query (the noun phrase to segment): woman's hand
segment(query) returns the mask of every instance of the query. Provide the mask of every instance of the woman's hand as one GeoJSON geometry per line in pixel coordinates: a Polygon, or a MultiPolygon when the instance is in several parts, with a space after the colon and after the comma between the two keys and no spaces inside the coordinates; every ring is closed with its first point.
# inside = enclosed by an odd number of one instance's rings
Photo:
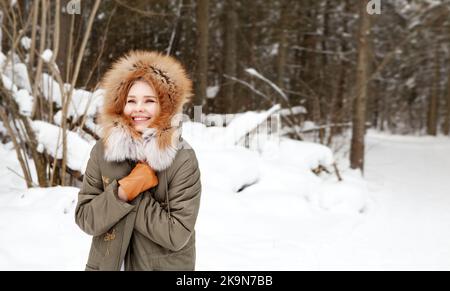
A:
{"type": "Polygon", "coordinates": [[[127,196],[127,194],[126,194],[121,186],[119,186],[118,191],[118,195],[119,199],[125,202],[127,202],[128,201],[127,196]]]}
{"type": "Polygon", "coordinates": [[[155,172],[148,164],[144,163],[138,163],[129,175],[118,181],[120,186],[118,192],[119,198],[125,201],[131,201],[137,196],[144,191],[156,186],[158,183],[158,179],[155,172]]]}

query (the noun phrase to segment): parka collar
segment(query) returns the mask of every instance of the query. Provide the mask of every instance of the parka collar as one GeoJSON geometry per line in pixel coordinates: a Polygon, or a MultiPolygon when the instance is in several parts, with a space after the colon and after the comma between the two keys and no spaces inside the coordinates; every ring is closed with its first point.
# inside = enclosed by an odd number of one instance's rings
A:
{"type": "Polygon", "coordinates": [[[184,104],[190,101],[192,94],[192,83],[182,65],[175,58],[155,52],[143,51],[132,51],[116,61],[110,70],[108,70],[101,82],[101,87],[105,89],[104,103],[100,118],[100,124],[102,128],[101,137],[105,147],[105,159],[109,161],[123,161],[127,159],[136,161],[141,160],[147,161],[152,168],[158,171],[164,170],[170,166],[179,148],[181,129],[178,125],[184,104]],[[132,83],[139,78],[143,78],[152,84],[157,92],[160,112],[145,131],[141,135],[133,128],[131,119],[123,115],[123,109],[125,105],[128,91],[132,83]]]}
{"type": "Polygon", "coordinates": [[[107,161],[115,162],[119,162],[127,160],[136,161],[146,161],[154,170],[161,171],[169,167],[172,163],[181,144],[180,141],[181,132],[176,128],[172,128],[163,130],[158,130],[154,128],[147,128],[140,137],[133,134],[129,127],[121,123],[118,123],[110,129],[108,134],[103,139],[105,147],[104,156],[107,161]],[[166,147],[160,147],[161,140],[170,139],[169,143],[163,142],[166,147]]]}

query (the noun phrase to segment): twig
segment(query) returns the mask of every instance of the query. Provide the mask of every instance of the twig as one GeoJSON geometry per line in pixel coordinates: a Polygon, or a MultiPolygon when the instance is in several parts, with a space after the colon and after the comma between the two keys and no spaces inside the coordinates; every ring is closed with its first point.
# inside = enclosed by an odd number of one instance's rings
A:
{"type": "Polygon", "coordinates": [[[243,85],[249,88],[250,89],[258,95],[269,101],[270,101],[273,103],[271,99],[263,93],[255,88],[250,84],[249,83],[234,77],[230,76],[226,74],[223,74],[224,77],[230,79],[243,85]]]}
{"type": "Polygon", "coordinates": [[[147,17],[162,16],[170,16],[170,17],[174,16],[173,14],[159,13],[157,13],[149,11],[145,11],[141,9],[136,8],[128,5],[118,0],[115,0],[116,3],[130,10],[139,14],[147,17]]]}
{"type": "Polygon", "coordinates": [[[172,31],[171,36],[167,50],[166,54],[169,55],[171,54],[172,47],[175,39],[176,33],[177,28],[180,20],[181,11],[183,4],[183,0],[179,0],[178,8],[176,14],[176,19],[174,22],[174,26],[172,31]]]}
{"type": "MultiPolygon", "coordinates": [[[[252,75],[257,74],[254,76],[256,76],[266,82],[273,88],[282,96],[284,101],[286,102],[288,109],[293,117],[295,115],[293,111],[292,112],[292,107],[287,97],[284,93],[281,88],[274,84],[256,71],[257,70],[251,69],[247,69],[247,72],[252,75]]],[[[258,95],[263,97],[267,100],[269,100],[272,104],[273,106],[274,102],[272,100],[255,88],[246,82],[238,79],[234,77],[224,74],[224,77],[231,79],[240,83],[246,86],[252,90],[258,95]]],[[[282,117],[291,127],[295,128],[295,123],[291,120],[286,116],[282,116],[282,117]]],[[[294,132],[299,141],[300,140],[304,140],[303,139],[299,132],[296,131],[294,132]]]]}
{"type": "Polygon", "coordinates": [[[338,181],[342,181],[343,180],[340,174],[340,172],[337,166],[336,162],[332,164],[334,165],[333,166],[335,170],[335,173],[338,179],[338,181]]]}
{"type": "Polygon", "coordinates": [[[26,178],[24,178],[28,187],[30,187],[32,183],[32,180],[30,175],[27,171],[25,165],[24,159],[20,150],[20,148],[12,129],[9,124],[8,118],[5,111],[1,107],[0,110],[0,115],[4,125],[8,131],[13,143],[19,163],[26,178]]]}
{"type": "MultiPolygon", "coordinates": [[[[9,167],[6,168],[18,176],[23,179],[28,183],[27,179],[22,176],[18,173],[9,167]]],[[[31,186],[35,187],[39,187],[39,185],[35,184],[32,180],[31,182],[31,186]]],[[[29,185],[28,188],[30,188],[29,185]]]]}

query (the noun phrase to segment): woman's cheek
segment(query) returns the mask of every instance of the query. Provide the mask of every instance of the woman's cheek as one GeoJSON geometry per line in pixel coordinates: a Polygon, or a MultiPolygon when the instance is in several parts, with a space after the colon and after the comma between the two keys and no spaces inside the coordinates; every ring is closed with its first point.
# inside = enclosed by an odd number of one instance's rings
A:
{"type": "Polygon", "coordinates": [[[152,116],[156,116],[158,113],[160,109],[159,103],[154,103],[154,105],[152,109],[153,109],[152,114],[152,116]]]}
{"type": "Polygon", "coordinates": [[[124,114],[128,116],[130,116],[132,111],[132,109],[130,105],[129,106],[129,102],[124,108],[124,114]]]}

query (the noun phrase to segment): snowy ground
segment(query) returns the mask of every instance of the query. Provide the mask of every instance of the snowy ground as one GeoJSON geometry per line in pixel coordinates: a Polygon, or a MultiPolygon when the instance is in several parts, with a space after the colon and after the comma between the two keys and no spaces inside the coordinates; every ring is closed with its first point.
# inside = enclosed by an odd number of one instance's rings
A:
{"type": "MultiPolygon", "coordinates": [[[[255,153],[237,149],[215,150],[196,149],[201,166],[203,190],[200,212],[197,225],[197,270],[318,270],[341,269],[450,269],[450,167],[450,139],[391,136],[370,132],[367,139],[366,181],[355,172],[341,168],[345,182],[337,183],[334,176],[317,177],[299,166],[302,161],[294,153],[289,160],[289,150],[299,144],[283,143],[286,155],[273,160],[270,156],[262,158],[255,153]],[[239,193],[235,191],[245,184],[252,184],[239,193]]],[[[78,188],[25,189],[23,181],[10,171],[8,167],[21,173],[10,145],[0,145],[0,269],[38,270],[43,269],[83,270],[91,238],[81,232],[73,221],[78,188]]],[[[302,149],[306,151],[312,146],[302,143],[302,149]]]]}

